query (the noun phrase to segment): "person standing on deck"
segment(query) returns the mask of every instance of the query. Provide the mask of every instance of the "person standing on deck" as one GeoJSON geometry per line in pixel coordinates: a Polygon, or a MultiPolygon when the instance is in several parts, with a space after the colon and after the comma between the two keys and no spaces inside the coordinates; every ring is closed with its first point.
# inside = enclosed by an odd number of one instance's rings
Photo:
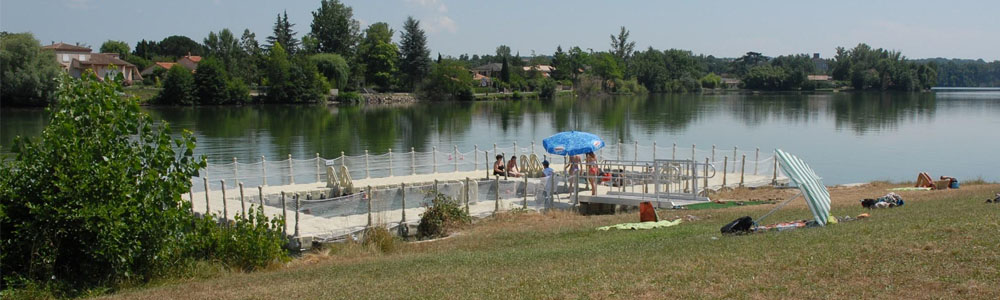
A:
{"type": "Polygon", "coordinates": [[[592,152],[588,152],[586,155],[586,161],[585,161],[588,171],[588,176],[587,180],[590,186],[592,191],[592,195],[596,195],[596,187],[595,178],[598,176],[599,172],[596,155],[592,152]]]}

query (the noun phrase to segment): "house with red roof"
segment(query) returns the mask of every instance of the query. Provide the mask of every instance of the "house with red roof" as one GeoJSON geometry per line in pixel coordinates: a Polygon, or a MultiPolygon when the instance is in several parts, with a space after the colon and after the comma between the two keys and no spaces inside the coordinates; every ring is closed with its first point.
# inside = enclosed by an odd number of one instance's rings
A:
{"type": "Polygon", "coordinates": [[[192,71],[197,69],[198,62],[199,64],[202,59],[203,58],[200,56],[193,56],[189,54],[178,59],[177,64],[179,64],[183,66],[192,71]]]}
{"type": "Polygon", "coordinates": [[[108,77],[114,78],[121,74],[128,83],[138,80],[142,80],[140,73],[135,65],[120,59],[117,53],[92,53],[92,49],[86,47],[61,43],[55,43],[51,45],[43,46],[42,49],[52,50],[55,54],[57,62],[74,78],[80,78],[86,70],[91,70],[101,79],[108,77]]]}

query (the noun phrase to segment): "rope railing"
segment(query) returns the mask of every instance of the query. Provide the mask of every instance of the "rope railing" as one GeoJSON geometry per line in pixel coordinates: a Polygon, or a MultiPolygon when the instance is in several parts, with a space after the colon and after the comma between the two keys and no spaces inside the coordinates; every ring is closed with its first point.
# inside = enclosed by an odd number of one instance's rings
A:
{"type": "MultiPolygon", "coordinates": [[[[541,143],[520,143],[515,145],[499,146],[494,145],[461,149],[457,147],[432,147],[432,151],[403,151],[386,149],[385,152],[356,155],[345,155],[329,158],[322,157],[318,154],[310,158],[294,158],[289,155],[279,159],[262,157],[254,161],[240,161],[234,158],[232,162],[210,163],[192,179],[194,191],[204,190],[199,178],[224,179],[231,182],[242,182],[249,187],[272,185],[307,184],[325,181],[326,166],[346,166],[354,179],[375,178],[489,170],[497,154],[503,154],[506,159],[514,155],[523,156],[537,155],[539,161],[547,158],[554,163],[564,162],[542,150],[541,143]]],[[[597,153],[599,160],[693,159],[702,163],[706,159],[720,170],[725,164],[725,173],[736,173],[758,175],[774,173],[773,152],[763,152],[756,148],[705,146],[656,143],[620,142],[609,142],[597,153]]]]}

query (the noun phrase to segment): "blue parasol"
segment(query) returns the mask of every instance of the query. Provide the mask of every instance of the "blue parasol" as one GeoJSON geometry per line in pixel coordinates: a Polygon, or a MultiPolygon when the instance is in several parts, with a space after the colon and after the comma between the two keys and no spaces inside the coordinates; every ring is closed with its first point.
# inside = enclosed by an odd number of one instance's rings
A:
{"type": "Polygon", "coordinates": [[[605,142],[598,136],[587,132],[570,131],[566,132],[561,132],[551,136],[543,140],[543,146],[548,153],[562,156],[569,155],[575,155],[584,154],[590,152],[595,152],[605,146],[605,142]]]}

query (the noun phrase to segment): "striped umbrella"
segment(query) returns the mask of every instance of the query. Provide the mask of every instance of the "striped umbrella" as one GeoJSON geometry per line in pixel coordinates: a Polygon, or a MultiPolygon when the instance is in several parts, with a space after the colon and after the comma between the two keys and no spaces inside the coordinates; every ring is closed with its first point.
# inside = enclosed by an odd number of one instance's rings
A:
{"type": "Polygon", "coordinates": [[[828,191],[818,175],[805,163],[797,157],[779,149],[776,150],[781,169],[789,178],[793,182],[798,186],[818,224],[825,227],[830,217],[830,196],[828,191]]]}

